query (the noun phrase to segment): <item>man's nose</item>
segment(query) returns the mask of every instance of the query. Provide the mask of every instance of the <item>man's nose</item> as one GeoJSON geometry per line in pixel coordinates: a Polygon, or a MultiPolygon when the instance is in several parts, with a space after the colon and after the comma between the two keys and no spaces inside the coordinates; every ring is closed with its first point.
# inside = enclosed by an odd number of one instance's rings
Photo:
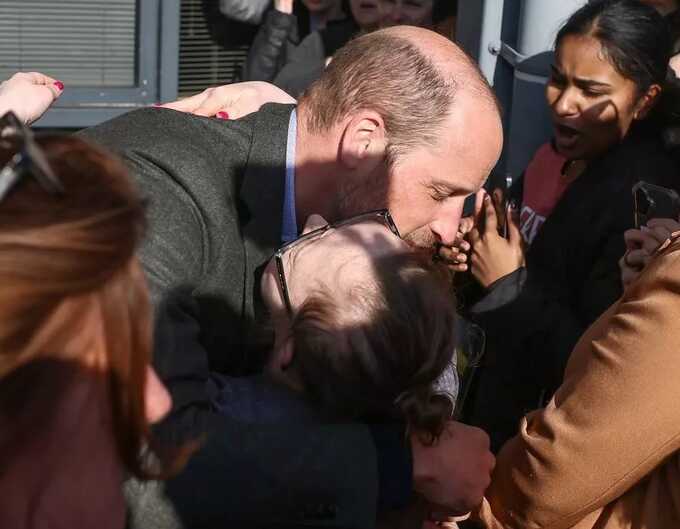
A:
{"type": "Polygon", "coordinates": [[[464,200],[457,200],[450,205],[442,208],[434,221],[429,225],[432,232],[438,239],[441,243],[448,246],[453,245],[459,226],[463,208],[464,200]]]}

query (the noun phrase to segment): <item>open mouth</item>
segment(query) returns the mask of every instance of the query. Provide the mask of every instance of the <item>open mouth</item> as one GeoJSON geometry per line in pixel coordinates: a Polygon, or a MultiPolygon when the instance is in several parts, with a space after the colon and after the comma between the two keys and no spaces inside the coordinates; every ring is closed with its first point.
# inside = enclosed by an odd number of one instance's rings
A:
{"type": "Polygon", "coordinates": [[[573,127],[567,125],[561,124],[555,124],[554,128],[555,130],[556,141],[559,146],[564,147],[572,147],[580,138],[582,134],[579,130],[573,127]]]}

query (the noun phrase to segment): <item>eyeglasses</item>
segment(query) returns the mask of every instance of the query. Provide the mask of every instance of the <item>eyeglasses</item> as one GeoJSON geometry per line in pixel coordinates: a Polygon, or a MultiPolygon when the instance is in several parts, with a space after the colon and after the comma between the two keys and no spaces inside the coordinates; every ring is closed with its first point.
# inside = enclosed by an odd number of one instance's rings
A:
{"type": "Polygon", "coordinates": [[[19,181],[22,176],[30,173],[36,180],[49,194],[61,194],[65,192],[64,188],[61,182],[51,169],[44,153],[35,141],[32,131],[12,112],[8,112],[0,118],[0,148],[17,151],[12,157],[0,170],[0,201],[2,201],[11,190],[19,181]]]}
{"type": "Polygon", "coordinates": [[[293,312],[288,289],[285,277],[283,261],[283,256],[294,248],[318,238],[331,229],[335,229],[368,221],[377,221],[383,224],[395,235],[400,238],[400,234],[388,210],[382,209],[363,213],[339,222],[326,225],[317,229],[311,231],[303,235],[297,239],[284,245],[276,251],[274,255],[279,283],[282,293],[288,314],[292,316],[293,312]]]}

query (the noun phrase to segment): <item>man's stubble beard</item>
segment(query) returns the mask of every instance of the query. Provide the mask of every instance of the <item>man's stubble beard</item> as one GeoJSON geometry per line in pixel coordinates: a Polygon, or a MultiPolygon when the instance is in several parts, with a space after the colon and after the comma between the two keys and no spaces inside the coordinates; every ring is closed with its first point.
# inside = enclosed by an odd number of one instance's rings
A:
{"type": "MultiPolygon", "coordinates": [[[[372,174],[365,181],[361,182],[344,181],[340,187],[338,206],[338,221],[366,212],[381,209],[388,208],[389,198],[389,177],[385,174],[372,174]]],[[[435,254],[439,242],[427,225],[402,236],[403,240],[415,249],[435,254]]]]}
{"type": "Polygon", "coordinates": [[[411,246],[421,251],[425,251],[430,252],[434,255],[439,244],[437,239],[428,226],[424,226],[408,234],[403,236],[403,239],[411,246]]]}
{"type": "Polygon", "coordinates": [[[352,179],[342,180],[339,191],[339,196],[337,208],[338,220],[343,220],[356,215],[370,211],[387,208],[389,192],[389,176],[386,174],[381,174],[376,171],[369,175],[362,181],[356,181],[352,179]]]}

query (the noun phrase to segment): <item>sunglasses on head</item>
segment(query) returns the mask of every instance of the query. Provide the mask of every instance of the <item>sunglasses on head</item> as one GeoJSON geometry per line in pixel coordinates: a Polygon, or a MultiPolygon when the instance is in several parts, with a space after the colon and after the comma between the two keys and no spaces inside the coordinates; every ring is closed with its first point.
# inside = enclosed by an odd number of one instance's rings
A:
{"type": "Polygon", "coordinates": [[[33,133],[11,110],[0,118],[0,149],[16,152],[0,170],[0,201],[2,201],[24,176],[31,176],[50,194],[63,194],[65,190],[61,182],[51,169],[43,151],[35,141],[33,133]]]}

